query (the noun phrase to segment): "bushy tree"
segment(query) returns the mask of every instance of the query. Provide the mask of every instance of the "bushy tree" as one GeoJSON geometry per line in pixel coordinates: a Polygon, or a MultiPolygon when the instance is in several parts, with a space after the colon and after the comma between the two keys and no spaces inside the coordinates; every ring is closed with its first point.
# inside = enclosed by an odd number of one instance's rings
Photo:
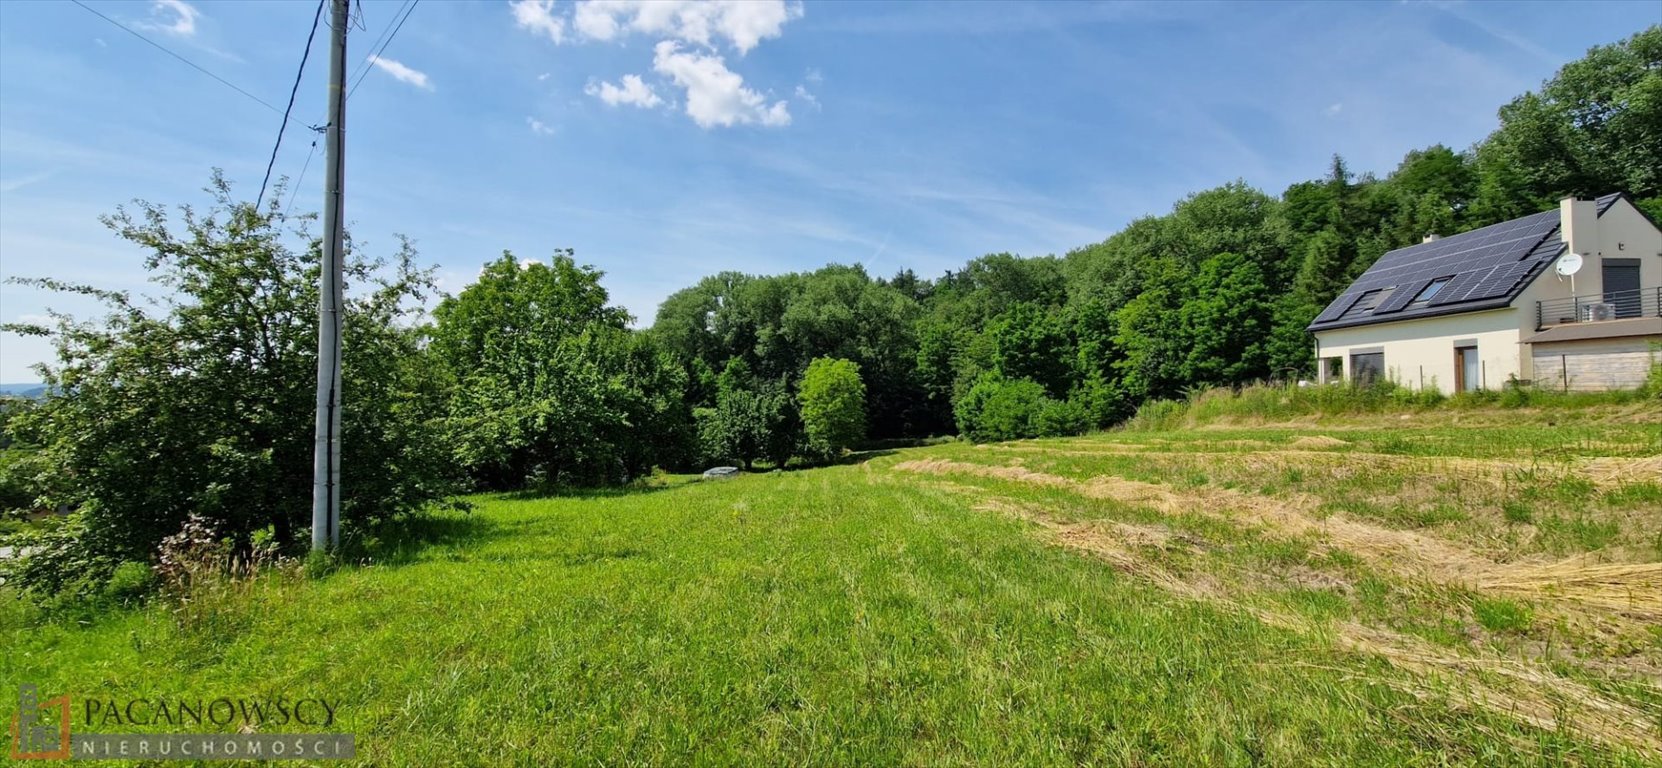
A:
{"type": "Polygon", "coordinates": [[[866,426],[865,405],[866,388],[861,378],[860,366],[852,361],[833,358],[818,358],[811,362],[800,383],[799,403],[807,450],[823,458],[834,458],[864,438],[866,426]]]}
{"type": "Polygon", "coordinates": [[[1223,253],[1204,261],[1189,281],[1186,298],[1178,312],[1181,337],[1179,341],[1186,353],[1180,376],[1189,384],[1238,384],[1267,377],[1270,372],[1267,342],[1270,336],[1273,308],[1266,279],[1257,264],[1236,254],[1223,253]]]}
{"type": "Polygon", "coordinates": [[[1585,57],[1565,65],[1538,90],[1521,96],[1499,109],[1500,125],[1477,149],[1477,169],[1480,177],[1479,212],[1486,224],[1548,208],[1562,196],[1590,197],[1621,190],[1643,200],[1662,196],[1662,25],[1652,26],[1619,43],[1591,48],[1585,57]]]}
{"type": "MultiPolygon", "coordinates": [[[[6,326],[6,330],[51,338],[58,360],[38,368],[48,388],[38,406],[18,415],[11,429],[39,448],[49,481],[34,490],[46,505],[68,504],[77,515],[46,551],[23,562],[23,582],[44,592],[95,583],[121,560],[150,560],[159,542],[196,515],[245,548],[256,530],[271,526],[280,545],[294,545],[310,517],[316,368],[319,243],[300,231],[302,250],[291,249],[277,204],[262,210],[234,199],[230,184],[216,173],[209,189],[213,202],[205,212],[184,205],[175,220],[163,206],[139,202],[102,219],[118,236],[143,250],[152,281],[171,291],[167,301],[145,302],[125,293],[43,279],[21,281],[46,289],[77,293],[103,301],[110,314],[93,322],[54,313],[52,325],[6,326]]],[[[445,385],[426,355],[416,319],[432,283],[406,242],[388,264],[348,251],[343,322],[342,517],[348,525],[410,512],[454,490],[439,428],[445,385]]]]}
{"type": "Polygon", "coordinates": [[[1027,302],[1017,302],[994,321],[989,329],[993,339],[996,370],[1006,378],[1026,378],[1041,384],[1051,396],[1064,396],[1073,384],[1072,344],[1058,310],[1049,311],[1027,302]]]}
{"type": "Polygon", "coordinates": [[[687,384],[687,372],[650,337],[629,332],[625,311],[608,305],[599,270],[576,265],[569,251],[561,251],[547,264],[519,261],[507,253],[484,267],[479,280],[456,296],[444,298],[436,311],[433,350],[456,385],[449,404],[450,429],[456,461],[483,487],[512,488],[529,482],[586,485],[621,483],[643,475],[656,466],[685,462],[693,436],[692,414],[683,397],[687,384]]]}
{"type": "Polygon", "coordinates": [[[757,460],[765,460],[777,466],[784,466],[795,453],[801,441],[800,419],[789,389],[779,380],[758,380],[742,360],[733,359],[718,378],[718,391],[715,407],[699,409],[697,417],[701,459],[704,463],[735,462],[749,470],[757,460]]]}

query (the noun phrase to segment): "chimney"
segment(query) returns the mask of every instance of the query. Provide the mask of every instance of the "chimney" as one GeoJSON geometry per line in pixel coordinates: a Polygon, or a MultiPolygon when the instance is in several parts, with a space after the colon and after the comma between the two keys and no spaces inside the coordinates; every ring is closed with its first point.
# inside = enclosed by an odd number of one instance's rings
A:
{"type": "Polygon", "coordinates": [[[1570,252],[1589,258],[1599,255],[1598,224],[1598,216],[1595,202],[1590,200],[1577,200],[1571,196],[1560,200],[1561,238],[1570,252]]]}
{"type": "Polygon", "coordinates": [[[1435,233],[1424,235],[1422,243],[1428,243],[1436,241],[1441,239],[1441,235],[1435,233]]]}

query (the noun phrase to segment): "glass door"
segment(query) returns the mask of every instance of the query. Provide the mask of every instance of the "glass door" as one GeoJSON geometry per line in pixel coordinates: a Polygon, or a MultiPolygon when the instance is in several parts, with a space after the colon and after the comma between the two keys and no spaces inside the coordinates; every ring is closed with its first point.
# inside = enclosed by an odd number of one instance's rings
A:
{"type": "Polygon", "coordinates": [[[1475,392],[1482,386],[1482,375],[1480,359],[1475,346],[1456,347],[1456,390],[1462,392],[1475,392]]]}

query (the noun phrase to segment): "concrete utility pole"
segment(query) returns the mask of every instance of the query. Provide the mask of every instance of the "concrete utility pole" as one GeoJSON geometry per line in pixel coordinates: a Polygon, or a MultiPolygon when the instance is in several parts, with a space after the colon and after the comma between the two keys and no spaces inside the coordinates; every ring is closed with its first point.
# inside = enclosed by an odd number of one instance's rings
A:
{"type": "Polygon", "coordinates": [[[312,517],[312,550],[332,549],[339,546],[341,383],[341,332],[343,220],[345,83],[346,38],[349,21],[348,0],[331,0],[331,30],[329,98],[326,144],[324,227],[319,292],[318,379],[317,386],[312,517]]]}

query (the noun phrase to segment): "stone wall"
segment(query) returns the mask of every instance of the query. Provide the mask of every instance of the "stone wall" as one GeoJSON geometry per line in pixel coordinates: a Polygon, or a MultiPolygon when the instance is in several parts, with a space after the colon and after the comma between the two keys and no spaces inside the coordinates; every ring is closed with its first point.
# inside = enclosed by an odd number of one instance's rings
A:
{"type": "Polygon", "coordinates": [[[1662,362],[1662,338],[1652,336],[1537,343],[1532,345],[1534,383],[1538,388],[1577,391],[1601,391],[1637,388],[1644,383],[1653,365],[1662,362]]]}

